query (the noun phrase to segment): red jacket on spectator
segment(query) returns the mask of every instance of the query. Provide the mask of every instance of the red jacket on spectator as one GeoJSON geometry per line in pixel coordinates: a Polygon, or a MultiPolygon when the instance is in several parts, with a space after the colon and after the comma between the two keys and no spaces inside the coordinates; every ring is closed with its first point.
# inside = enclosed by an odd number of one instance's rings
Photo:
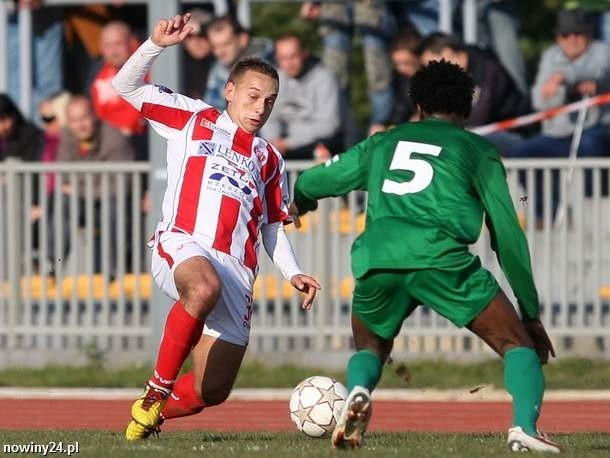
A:
{"type": "Polygon", "coordinates": [[[108,64],[104,64],[93,80],[91,87],[91,96],[92,104],[96,113],[99,118],[128,135],[139,134],[143,133],[145,129],[145,120],[133,107],[118,95],[111,85],[111,80],[119,70],[108,64]]]}

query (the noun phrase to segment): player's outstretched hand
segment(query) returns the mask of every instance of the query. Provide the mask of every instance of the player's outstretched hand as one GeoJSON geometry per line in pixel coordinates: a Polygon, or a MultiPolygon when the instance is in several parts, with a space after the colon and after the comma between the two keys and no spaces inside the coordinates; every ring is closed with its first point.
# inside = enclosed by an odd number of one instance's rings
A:
{"type": "Polygon", "coordinates": [[[313,305],[313,301],[317,292],[321,287],[319,283],[313,278],[309,276],[303,274],[299,274],[291,277],[290,282],[293,287],[299,291],[305,294],[305,297],[302,304],[302,308],[305,310],[310,310],[313,305]]]}
{"type": "Polygon", "coordinates": [[[154,26],[151,38],[152,42],[158,46],[167,47],[182,42],[195,27],[188,25],[191,15],[188,13],[184,15],[177,15],[172,18],[159,20],[154,26]]]}
{"type": "Polygon", "coordinates": [[[525,328],[533,343],[535,349],[542,364],[546,364],[549,358],[549,354],[555,358],[555,351],[551,341],[539,318],[533,319],[523,320],[525,328]]]}
{"type": "Polygon", "coordinates": [[[292,220],[296,228],[299,229],[301,226],[298,207],[296,206],[295,202],[292,202],[289,207],[288,212],[288,213],[292,220]]]}

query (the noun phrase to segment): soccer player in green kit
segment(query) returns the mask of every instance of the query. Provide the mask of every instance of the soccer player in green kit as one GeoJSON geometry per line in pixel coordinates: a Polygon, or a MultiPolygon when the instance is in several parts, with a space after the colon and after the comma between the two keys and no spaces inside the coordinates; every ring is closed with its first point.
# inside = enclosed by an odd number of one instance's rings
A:
{"type": "Polygon", "coordinates": [[[507,442],[511,450],[559,452],[559,447],[538,431],[536,426],[544,390],[542,366],[555,351],[539,318],[538,298],[531,271],[530,256],[525,236],[519,224],[509,192],[500,155],[487,140],[462,128],[471,110],[474,85],[470,76],[459,66],[443,61],[434,61],[414,74],[411,83],[411,99],[420,112],[420,122],[406,123],[362,141],[338,156],[301,174],[295,185],[291,212],[295,218],[316,208],[318,198],[340,196],[357,189],[369,192],[365,229],[352,246],[352,270],[355,280],[352,309],[352,328],[357,352],[350,358],[347,368],[348,400],[332,437],[332,446],[340,448],[359,448],[371,414],[371,391],[375,388],[402,323],[418,304],[426,304],[461,328],[465,326],[482,339],[504,359],[504,376],[506,388],[513,398],[514,415],[507,442]],[[484,215],[499,262],[518,300],[521,318],[493,277],[467,248],[479,238],[484,215]]]}

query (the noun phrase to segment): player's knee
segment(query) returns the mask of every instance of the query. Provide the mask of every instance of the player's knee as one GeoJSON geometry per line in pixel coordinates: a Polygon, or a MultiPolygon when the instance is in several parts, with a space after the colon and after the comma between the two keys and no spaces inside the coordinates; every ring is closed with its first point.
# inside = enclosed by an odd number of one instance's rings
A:
{"type": "Polygon", "coordinates": [[[206,406],[211,406],[218,405],[224,402],[228,397],[231,391],[232,386],[228,386],[207,386],[201,391],[200,396],[203,400],[206,406]]]}
{"type": "Polygon", "coordinates": [[[183,301],[195,308],[199,315],[204,316],[212,310],[218,299],[220,294],[220,284],[217,278],[196,283],[191,285],[183,291],[182,298],[183,301]]]}
{"type": "Polygon", "coordinates": [[[508,332],[501,336],[497,336],[496,341],[496,345],[498,353],[502,356],[508,351],[513,348],[524,347],[533,348],[533,344],[529,338],[525,333],[520,332],[517,330],[514,332],[508,332]]]}
{"type": "Polygon", "coordinates": [[[221,404],[227,399],[232,389],[234,382],[234,378],[232,379],[224,376],[214,377],[207,377],[202,374],[199,379],[195,381],[194,390],[198,398],[202,400],[204,406],[208,407],[221,404]]]}

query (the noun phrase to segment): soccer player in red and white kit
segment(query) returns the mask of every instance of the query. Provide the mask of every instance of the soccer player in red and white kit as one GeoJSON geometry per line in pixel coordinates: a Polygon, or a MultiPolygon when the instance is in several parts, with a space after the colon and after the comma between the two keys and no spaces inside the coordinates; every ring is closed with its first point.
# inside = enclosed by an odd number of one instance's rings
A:
{"type": "Polygon", "coordinates": [[[152,248],[152,274],[157,285],[168,295],[177,301],[168,314],[153,376],[147,383],[143,395],[133,404],[126,434],[128,440],[142,440],[158,430],[160,423],[168,419],[198,413],[205,407],[222,403],[230,392],[246,349],[249,336],[253,285],[257,271],[258,236],[260,232],[266,250],[274,263],[295,288],[305,294],[302,308],[309,309],[320,286],[316,280],[302,273],[282,226],[290,221],[287,209],[289,199],[283,158],[269,143],[255,134],[270,116],[278,90],[278,76],[274,68],[259,59],[250,58],[239,61],[233,68],[225,88],[227,109],[222,113],[204,102],[175,93],[161,86],[145,84],[144,78],[155,59],[165,47],[180,43],[191,32],[188,15],[157,21],[151,36],[130,58],[113,80],[114,89],[149,121],[154,130],[167,139],[167,186],[163,202],[163,217],[150,244],[152,248]],[[193,370],[175,380],[184,361],[192,351],[193,370]]]}

